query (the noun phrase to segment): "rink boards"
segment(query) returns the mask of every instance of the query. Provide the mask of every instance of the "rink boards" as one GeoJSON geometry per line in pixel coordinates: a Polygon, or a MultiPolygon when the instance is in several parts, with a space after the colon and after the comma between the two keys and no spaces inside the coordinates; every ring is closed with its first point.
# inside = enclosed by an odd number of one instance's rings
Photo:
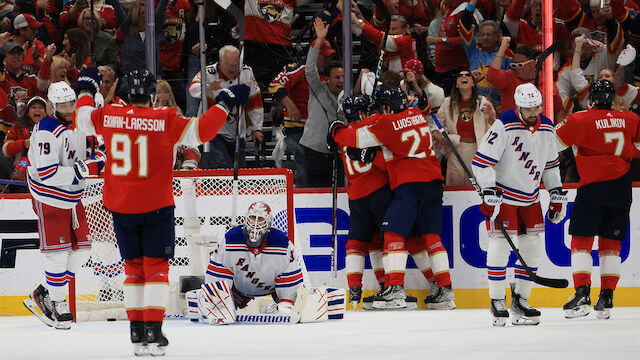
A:
{"type": "MultiPolygon", "coordinates": [[[[446,190],[443,201],[443,228],[442,241],[448,252],[456,303],[459,308],[473,308],[488,307],[487,283],[485,266],[487,237],[483,217],[478,209],[480,200],[474,190],[446,190]]],[[[0,315],[28,314],[21,304],[22,299],[42,280],[42,259],[37,247],[38,239],[37,229],[34,225],[36,216],[31,207],[30,197],[10,195],[0,199],[0,239],[1,243],[0,262],[0,315]]],[[[305,262],[312,284],[332,284],[346,288],[346,274],[344,270],[345,246],[348,234],[348,200],[345,192],[340,192],[338,198],[338,226],[337,278],[331,270],[331,223],[332,199],[330,188],[310,191],[297,191],[294,196],[296,227],[296,241],[300,242],[305,262]]],[[[638,244],[640,233],[640,218],[640,202],[634,202],[631,209],[631,225],[622,249],[622,261],[621,278],[614,299],[615,306],[640,306],[640,252],[630,244],[638,244]]],[[[541,239],[544,243],[546,255],[539,267],[539,275],[547,277],[568,278],[572,287],[570,263],[570,238],[568,234],[568,220],[560,224],[553,225],[547,222],[545,235],[541,239]]],[[[562,306],[573,292],[569,289],[535,288],[530,302],[535,306],[562,306]]],[[[418,297],[420,306],[426,294],[427,282],[410,259],[405,279],[408,292],[418,297]]],[[[594,250],[593,296],[597,297],[599,284],[598,257],[594,250]]],[[[371,271],[365,270],[364,287],[372,292],[378,287],[371,271]]],[[[541,191],[542,208],[546,210],[548,203],[548,192],[541,191]]],[[[576,190],[569,190],[568,219],[576,190]]],[[[633,187],[634,200],[640,196],[640,188],[633,187]]],[[[181,216],[182,208],[177,200],[176,216],[181,216]]],[[[187,252],[177,246],[176,255],[187,252]]],[[[512,254],[511,266],[516,259],[512,254]]],[[[370,269],[368,258],[365,267],[370,269]]]]}

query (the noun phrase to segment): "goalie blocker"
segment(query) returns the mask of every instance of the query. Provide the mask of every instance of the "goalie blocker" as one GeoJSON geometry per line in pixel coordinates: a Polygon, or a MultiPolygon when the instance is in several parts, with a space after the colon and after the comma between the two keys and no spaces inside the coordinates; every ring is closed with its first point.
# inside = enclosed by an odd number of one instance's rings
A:
{"type": "Polygon", "coordinates": [[[224,281],[203,284],[200,289],[190,291],[186,293],[187,309],[187,317],[193,321],[216,325],[237,323],[248,324],[270,324],[274,323],[285,324],[316,322],[338,319],[342,319],[346,308],[346,290],[337,288],[323,287],[316,287],[309,289],[302,287],[298,288],[296,299],[292,306],[285,302],[275,303],[272,298],[267,296],[255,298],[249,301],[245,307],[236,309],[233,291],[224,281]]]}

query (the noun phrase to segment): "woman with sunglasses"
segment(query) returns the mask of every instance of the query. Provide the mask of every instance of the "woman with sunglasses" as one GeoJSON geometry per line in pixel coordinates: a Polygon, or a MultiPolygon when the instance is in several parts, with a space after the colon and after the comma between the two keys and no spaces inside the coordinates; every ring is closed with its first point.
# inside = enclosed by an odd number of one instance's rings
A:
{"type": "MultiPolygon", "coordinates": [[[[485,97],[478,95],[478,90],[473,75],[467,70],[462,70],[456,74],[456,81],[451,91],[451,95],[445,99],[436,115],[448,133],[456,149],[464,161],[467,167],[471,168],[472,159],[484,135],[493,123],[496,116],[493,106],[485,97]]],[[[445,181],[445,185],[467,185],[471,184],[462,167],[453,155],[451,149],[447,149],[447,145],[442,136],[437,130],[433,132],[437,144],[442,147],[448,160],[445,181]]]]}

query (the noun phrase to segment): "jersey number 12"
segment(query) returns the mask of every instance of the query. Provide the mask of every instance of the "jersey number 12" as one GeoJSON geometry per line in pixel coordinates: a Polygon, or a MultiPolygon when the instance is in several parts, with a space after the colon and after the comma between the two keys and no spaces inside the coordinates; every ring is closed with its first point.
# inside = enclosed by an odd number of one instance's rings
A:
{"type": "MultiPolygon", "coordinates": [[[[114,161],[111,166],[111,173],[116,176],[127,176],[133,168],[131,156],[132,142],[128,134],[113,134],[111,141],[111,156],[114,161]]],[[[138,146],[138,177],[148,177],[148,135],[138,135],[133,145],[138,146]]]]}

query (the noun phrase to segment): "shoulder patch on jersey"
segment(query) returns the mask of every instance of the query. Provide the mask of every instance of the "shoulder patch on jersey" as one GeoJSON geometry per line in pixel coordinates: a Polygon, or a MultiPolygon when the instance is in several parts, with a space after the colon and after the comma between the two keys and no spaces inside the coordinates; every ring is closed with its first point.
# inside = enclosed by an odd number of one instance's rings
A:
{"type": "Polygon", "coordinates": [[[245,244],[245,237],[243,229],[243,225],[239,225],[230,229],[225,235],[225,240],[226,244],[235,244],[233,245],[241,244],[245,244]]]}
{"type": "Polygon", "coordinates": [[[289,239],[287,235],[282,231],[275,228],[270,228],[267,239],[267,247],[274,248],[274,247],[287,249],[289,244],[289,239]]]}
{"type": "Polygon", "coordinates": [[[285,66],[285,71],[288,72],[294,71],[300,68],[305,65],[305,61],[304,60],[300,60],[300,61],[290,63],[285,66]]]}
{"type": "Polygon", "coordinates": [[[547,117],[543,115],[540,116],[541,120],[541,124],[548,125],[553,127],[554,125],[552,121],[547,117]]]}
{"type": "Polygon", "coordinates": [[[50,116],[47,116],[38,123],[38,130],[43,131],[47,131],[52,133],[57,136],[60,133],[65,129],[57,120],[50,116]],[[62,127],[62,129],[58,129],[58,127],[62,127]]]}
{"type": "Polygon", "coordinates": [[[209,74],[215,75],[217,72],[217,62],[216,64],[208,65],[206,68],[206,72],[209,74]]]}

